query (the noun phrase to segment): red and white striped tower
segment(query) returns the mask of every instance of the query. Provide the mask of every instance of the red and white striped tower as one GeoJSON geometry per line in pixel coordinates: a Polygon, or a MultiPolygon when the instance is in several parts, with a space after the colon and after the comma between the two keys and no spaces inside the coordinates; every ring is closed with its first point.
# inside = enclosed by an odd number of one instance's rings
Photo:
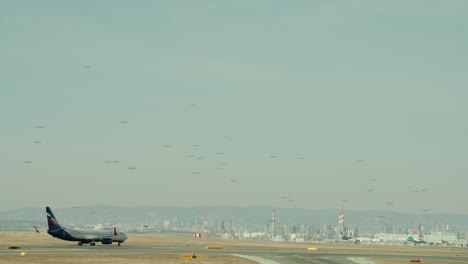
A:
{"type": "Polygon", "coordinates": [[[341,229],[343,229],[344,225],[344,214],[341,210],[341,212],[339,212],[338,223],[341,229]]]}

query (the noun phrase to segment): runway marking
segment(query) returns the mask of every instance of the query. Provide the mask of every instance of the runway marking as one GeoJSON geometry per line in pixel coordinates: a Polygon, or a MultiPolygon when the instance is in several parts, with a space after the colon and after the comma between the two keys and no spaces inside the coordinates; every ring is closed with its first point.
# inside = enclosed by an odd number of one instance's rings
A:
{"type": "Polygon", "coordinates": [[[246,255],[235,254],[231,254],[231,255],[247,259],[255,261],[258,263],[263,264],[281,264],[272,260],[267,259],[259,257],[246,255]]]}
{"type": "Polygon", "coordinates": [[[365,258],[359,257],[358,258],[354,257],[349,257],[348,259],[356,263],[361,264],[377,264],[374,262],[370,261],[365,258]]]}

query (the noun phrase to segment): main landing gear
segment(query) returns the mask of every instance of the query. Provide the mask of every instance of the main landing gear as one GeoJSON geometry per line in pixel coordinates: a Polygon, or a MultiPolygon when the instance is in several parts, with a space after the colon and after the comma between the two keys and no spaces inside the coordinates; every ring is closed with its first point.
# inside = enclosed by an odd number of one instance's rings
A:
{"type": "MultiPolygon", "coordinates": [[[[80,240],[77,244],[78,246],[82,246],[83,244],[82,240],[81,242],[80,240]]],[[[90,242],[90,244],[89,242],[90,246],[94,246],[97,244],[94,242],[90,242]]],[[[118,246],[121,246],[121,244],[122,243],[118,242],[118,246]]]]}
{"type": "MultiPolygon", "coordinates": [[[[81,242],[80,240],[77,244],[78,246],[82,246],[83,244],[82,240],[81,242]]],[[[95,242],[91,242],[90,244],[91,246],[95,246],[96,245],[95,242]]]]}

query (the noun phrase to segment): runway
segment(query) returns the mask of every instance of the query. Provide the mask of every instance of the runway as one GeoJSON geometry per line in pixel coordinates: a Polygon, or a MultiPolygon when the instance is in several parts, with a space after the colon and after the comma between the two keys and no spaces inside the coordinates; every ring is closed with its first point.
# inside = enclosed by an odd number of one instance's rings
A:
{"type": "Polygon", "coordinates": [[[215,255],[229,255],[241,257],[248,259],[255,260],[259,263],[283,264],[304,263],[329,263],[342,264],[355,263],[347,259],[349,257],[345,254],[341,255],[333,254],[315,254],[300,252],[277,252],[273,253],[269,250],[262,251],[256,250],[249,251],[234,249],[211,250],[203,248],[190,249],[178,247],[128,246],[129,247],[103,246],[98,245],[94,247],[84,246],[67,246],[63,247],[49,246],[39,246],[29,249],[25,248],[21,250],[1,250],[0,255],[5,254],[14,254],[18,255],[20,251],[25,251],[29,254],[54,255],[55,254],[68,254],[78,256],[84,254],[127,254],[125,255],[135,254],[139,255],[144,254],[152,254],[156,255],[163,254],[173,254],[180,255],[189,252],[193,252],[200,256],[215,255]]]}
{"type": "MultiPolygon", "coordinates": [[[[270,263],[292,264],[311,263],[334,264],[350,264],[355,263],[349,258],[364,258],[368,260],[372,259],[401,260],[401,262],[408,262],[410,258],[420,258],[426,261],[440,261],[444,263],[452,261],[458,261],[468,263],[468,257],[462,249],[463,257],[458,250],[447,249],[447,254],[440,256],[436,256],[422,252],[413,253],[413,254],[384,253],[380,250],[375,253],[356,252],[346,249],[340,252],[309,252],[304,249],[293,249],[273,250],[270,248],[256,248],[250,249],[243,247],[232,246],[228,248],[213,250],[200,247],[166,246],[136,245],[123,245],[119,247],[115,245],[80,246],[67,244],[59,246],[55,245],[40,245],[26,246],[19,250],[8,250],[4,248],[0,250],[0,261],[1,255],[18,254],[22,251],[32,254],[50,255],[59,254],[67,254],[79,256],[81,254],[108,254],[129,255],[134,254],[143,255],[152,254],[156,255],[163,254],[180,255],[189,252],[193,252],[200,256],[217,255],[250,256],[272,261],[270,263]]],[[[380,262],[373,262],[378,264],[380,262]]]]}
{"type": "Polygon", "coordinates": [[[218,263],[227,264],[234,263],[251,264],[255,263],[270,264],[303,264],[307,263],[318,264],[357,264],[350,259],[352,258],[370,261],[365,263],[385,264],[402,263],[409,263],[409,259],[416,258],[423,259],[425,264],[440,263],[468,263],[468,248],[440,247],[387,246],[383,245],[375,246],[336,244],[280,243],[265,241],[247,241],[212,239],[195,239],[183,236],[169,236],[149,234],[141,235],[132,235],[130,240],[119,246],[98,244],[94,246],[85,245],[79,246],[74,243],[58,240],[47,235],[39,236],[10,233],[5,236],[0,236],[0,263],[32,263],[34,262],[26,262],[27,258],[16,257],[22,252],[26,252],[28,257],[35,256],[34,263],[59,263],[51,261],[55,258],[67,256],[67,263],[83,263],[84,258],[90,263],[99,260],[100,263],[128,263],[128,258],[134,263],[218,263]],[[198,259],[180,260],[180,255],[191,252],[204,258],[198,259]],[[15,244],[23,247],[18,250],[7,250],[6,246],[15,244]],[[207,249],[205,245],[222,245],[223,249],[207,249]],[[308,251],[307,247],[317,247],[316,251],[308,251]],[[114,259],[113,261],[103,262],[108,259],[114,259]],[[4,244],[9,240],[10,244],[4,244]]]}

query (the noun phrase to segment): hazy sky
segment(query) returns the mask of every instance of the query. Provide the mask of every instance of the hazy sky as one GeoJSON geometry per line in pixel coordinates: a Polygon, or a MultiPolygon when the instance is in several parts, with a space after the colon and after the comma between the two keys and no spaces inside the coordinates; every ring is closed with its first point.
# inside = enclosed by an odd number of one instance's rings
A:
{"type": "Polygon", "coordinates": [[[267,205],[278,207],[367,209],[467,213],[466,190],[468,183],[468,1],[310,1],[250,0],[222,1],[0,1],[0,136],[0,210],[32,206],[68,207],[101,204],[131,206],[267,205]]]}

